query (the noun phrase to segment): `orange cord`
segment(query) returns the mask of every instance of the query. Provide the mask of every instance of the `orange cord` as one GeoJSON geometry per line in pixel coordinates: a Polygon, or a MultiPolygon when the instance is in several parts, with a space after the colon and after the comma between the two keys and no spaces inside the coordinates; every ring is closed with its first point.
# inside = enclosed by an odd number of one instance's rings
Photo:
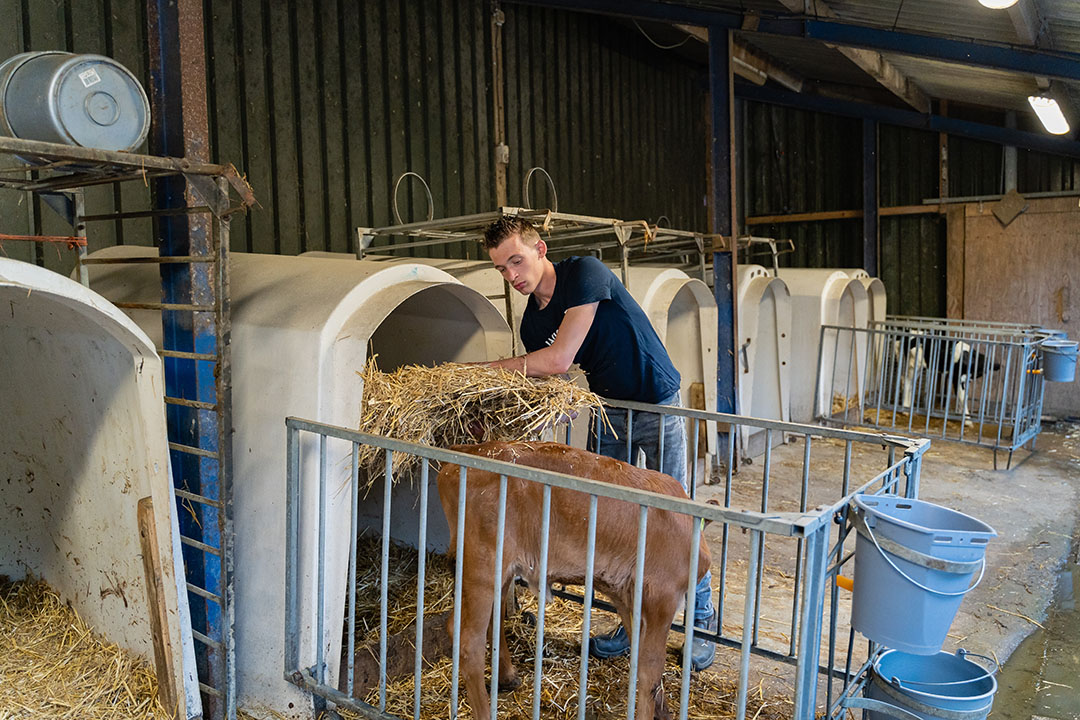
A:
{"type": "Polygon", "coordinates": [[[86,237],[68,236],[50,236],[28,235],[13,235],[0,233],[0,242],[7,240],[18,241],[26,241],[67,244],[69,250],[78,247],[85,247],[87,243],[86,237]]]}

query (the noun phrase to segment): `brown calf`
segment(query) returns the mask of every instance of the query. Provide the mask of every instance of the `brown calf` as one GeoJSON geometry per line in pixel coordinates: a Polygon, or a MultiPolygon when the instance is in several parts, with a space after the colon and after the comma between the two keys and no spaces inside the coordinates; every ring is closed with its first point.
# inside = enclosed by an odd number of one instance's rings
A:
{"type": "MultiPolygon", "coordinates": [[[[690,516],[651,508],[647,522],[637,694],[638,718],[669,718],[660,680],[664,669],[667,631],[687,592],[693,520],[690,516]]],[[[484,679],[488,632],[492,622],[499,475],[473,469],[468,471],[461,599],[460,665],[473,715],[478,720],[490,718],[489,698],[484,679]]],[[[481,445],[459,446],[452,449],[475,455],[682,498],[688,497],[677,481],[667,475],[556,443],[515,443],[489,442],[481,445]]],[[[632,610],[639,507],[635,504],[598,496],[594,575],[594,586],[610,598],[628,631],[633,633],[632,610]]],[[[504,592],[515,577],[522,577],[534,591],[539,587],[541,513],[543,485],[508,476],[501,586],[504,592]]],[[[548,560],[548,582],[584,584],[589,502],[587,493],[552,487],[548,560]]],[[[446,463],[437,475],[440,498],[451,531],[452,547],[456,547],[460,466],[446,463]]],[[[498,678],[500,687],[515,687],[518,681],[505,637],[501,637],[498,678]]],[[[710,567],[710,554],[703,537],[698,551],[698,581],[710,567]]]]}

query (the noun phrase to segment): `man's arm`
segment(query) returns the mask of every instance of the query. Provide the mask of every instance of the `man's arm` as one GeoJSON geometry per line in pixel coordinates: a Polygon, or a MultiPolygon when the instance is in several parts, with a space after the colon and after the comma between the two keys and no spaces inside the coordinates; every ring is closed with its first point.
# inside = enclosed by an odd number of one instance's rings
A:
{"type": "Polygon", "coordinates": [[[540,377],[567,372],[590,329],[595,318],[599,302],[594,302],[569,308],[565,313],[554,342],[549,346],[519,356],[487,363],[493,367],[499,367],[523,373],[531,377],[540,377]]]}

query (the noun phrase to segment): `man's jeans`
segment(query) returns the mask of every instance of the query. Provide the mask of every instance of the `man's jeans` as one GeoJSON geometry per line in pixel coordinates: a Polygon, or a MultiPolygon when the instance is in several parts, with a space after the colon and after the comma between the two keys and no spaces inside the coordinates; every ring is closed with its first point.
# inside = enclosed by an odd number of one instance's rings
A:
{"type": "MultiPolygon", "coordinates": [[[[663,416],[663,450],[662,467],[660,461],[660,432],[661,416],[655,413],[633,411],[632,417],[632,436],[628,445],[626,428],[628,410],[621,408],[606,407],[608,418],[618,438],[601,422],[598,445],[595,423],[589,434],[589,449],[600,454],[634,464],[638,456],[639,449],[644,452],[647,468],[660,471],[673,477],[689,492],[687,481],[687,442],[685,418],[677,415],[663,416]]],[[[711,571],[706,573],[697,586],[695,604],[695,625],[703,627],[714,613],[711,597],[711,571]]],[[[681,407],[680,396],[677,392],[658,404],[681,407]]]]}

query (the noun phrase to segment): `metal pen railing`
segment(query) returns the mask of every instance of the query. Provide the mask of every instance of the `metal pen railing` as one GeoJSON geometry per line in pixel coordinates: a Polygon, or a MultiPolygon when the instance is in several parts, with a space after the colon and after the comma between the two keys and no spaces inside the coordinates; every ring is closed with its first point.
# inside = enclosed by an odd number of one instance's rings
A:
{"type": "MultiPolygon", "coordinates": [[[[428,508],[429,462],[449,462],[461,466],[460,485],[468,483],[467,468],[499,475],[499,547],[501,551],[508,478],[542,484],[541,528],[546,538],[552,490],[574,490],[589,497],[585,587],[581,595],[556,587],[556,594],[575,598],[583,604],[578,717],[585,713],[589,671],[588,646],[590,609],[605,605],[592,595],[598,498],[621,500],[640,507],[635,587],[641,588],[645,553],[644,537],[650,512],[661,510],[695,517],[691,557],[695,558],[702,521],[719,523],[719,547],[713,530],[713,596],[718,616],[715,632],[674,622],[671,629],[739,650],[736,720],[746,720],[752,654],[793,667],[791,699],[796,719],[809,720],[822,708],[833,718],[845,712],[844,700],[856,692],[877,648],[870,647],[865,657],[855,647],[853,631],[841,624],[836,578],[854,554],[846,550],[848,503],[855,492],[891,492],[917,497],[921,459],[929,441],[763,420],[682,408],[613,401],[610,406],[626,409],[628,425],[640,412],[679,416],[693,421],[708,420],[732,425],[747,424],[802,441],[802,467],[789,479],[771,462],[772,444],[768,443],[760,481],[746,469],[733,474],[734,445],[729,442],[721,505],[712,505],[358,432],[295,418],[288,418],[286,636],[285,676],[321,700],[369,717],[398,717],[387,712],[387,586],[394,478],[392,457],[402,453],[421,458],[419,477],[420,508],[428,508]],[[357,689],[351,663],[356,650],[356,545],[360,474],[356,456],[363,445],[385,450],[381,527],[378,699],[369,703],[353,696],[357,689]],[[790,596],[786,641],[782,648],[760,636],[763,600],[774,601],[777,589],[764,590],[765,557],[794,542],[795,571],[790,596]],[[345,617],[323,617],[329,595],[328,578],[349,576],[345,617]],[[346,522],[326,522],[326,494],[347,492],[353,507],[346,522]],[[349,488],[328,487],[328,439],[333,441],[334,462],[349,459],[349,488]],[[336,537],[347,532],[351,550],[347,567],[326,567],[325,548],[344,540],[336,537]],[[733,614],[739,584],[743,589],[742,619],[737,631],[724,629],[724,616],[733,614]],[[742,509],[749,487],[760,494],[760,509],[742,509]],[[338,676],[341,630],[348,639],[342,679],[338,676]],[[746,577],[738,578],[732,567],[736,556],[745,557],[746,577]],[[798,499],[778,496],[793,477],[798,499]],[[301,507],[319,507],[317,518],[302,517],[301,507]],[[820,700],[819,679],[826,677],[824,705],[820,700]],[[836,541],[830,545],[831,527],[839,522],[836,541]]],[[[417,599],[412,716],[457,714],[463,533],[456,534],[452,689],[438,709],[422,708],[423,623],[426,553],[418,552],[417,599]]],[[[542,705],[539,692],[545,629],[542,596],[537,617],[532,713],[539,718],[542,705]]],[[[683,656],[679,717],[688,717],[689,641],[683,656]]],[[[496,575],[492,658],[498,658],[501,616],[500,577],[496,575]]],[[[633,717],[638,647],[633,642],[627,701],[629,717],[633,717]]],[[[693,617],[695,573],[691,571],[685,618],[693,617]]],[[[416,541],[421,551],[428,546],[427,523],[422,519],[416,541]]],[[[493,670],[491,697],[493,718],[498,710],[498,681],[493,670]]],[[[466,492],[459,492],[457,519],[466,517],[466,492]]],[[[542,562],[546,563],[548,543],[543,543],[542,562]]]]}
{"type": "Polygon", "coordinates": [[[991,447],[997,467],[997,450],[1009,451],[1007,467],[1015,450],[1034,442],[1040,431],[1044,386],[1040,346],[1051,332],[1029,325],[917,318],[894,318],[862,328],[823,326],[820,334],[815,410],[817,418],[829,423],[872,428],[991,447]]]}

